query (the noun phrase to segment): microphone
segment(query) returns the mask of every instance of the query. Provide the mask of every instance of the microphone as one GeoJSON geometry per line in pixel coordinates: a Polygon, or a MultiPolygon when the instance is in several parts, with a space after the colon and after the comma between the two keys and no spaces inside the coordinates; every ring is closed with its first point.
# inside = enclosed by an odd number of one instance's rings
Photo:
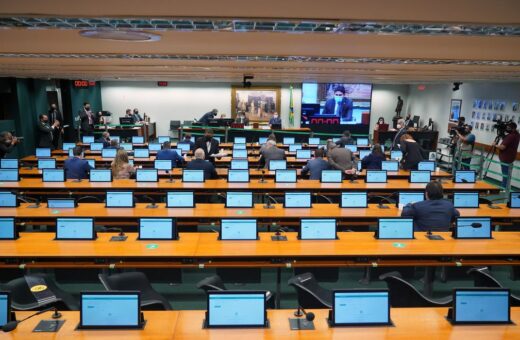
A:
{"type": "Polygon", "coordinates": [[[313,330],[315,329],[313,321],[315,318],[315,314],[311,312],[307,312],[300,306],[298,306],[298,308],[294,315],[298,319],[289,319],[290,326],[291,330],[313,330]],[[299,317],[305,316],[305,319],[299,319],[299,317]]]}
{"type": "MultiPolygon", "coordinates": [[[[370,198],[379,198],[391,204],[395,203],[387,197],[381,196],[377,196],[377,195],[375,196],[370,196],[370,198]]],[[[379,202],[378,207],[380,209],[389,209],[389,207],[381,202],[379,202]]]]}
{"type": "Polygon", "coordinates": [[[216,196],[222,198],[224,201],[225,203],[227,198],[223,193],[216,193],[216,196]]]}
{"type": "Polygon", "coordinates": [[[28,203],[34,203],[30,205],[26,207],[28,208],[39,208],[40,206],[40,201],[39,199],[27,197],[22,195],[19,195],[18,198],[19,199],[23,202],[28,203]]]}
{"type": "Polygon", "coordinates": [[[261,180],[260,178],[259,183],[265,183],[266,181],[264,178],[265,173],[265,169],[262,169],[261,172],[261,180]]]}
{"type": "Polygon", "coordinates": [[[144,195],[143,198],[145,198],[150,202],[152,203],[148,205],[145,207],[148,209],[153,209],[158,208],[158,206],[155,201],[154,199],[147,195],[144,195]]]}
{"type": "Polygon", "coordinates": [[[264,197],[266,201],[266,204],[264,204],[264,209],[272,209],[275,207],[271,204],[270,200],[272,200],[276,203],[274,204],[278,204],[278,202],[273,197],[266,193],[265,192],[264,197]]]}
{"type": "Polygon", "coordinates": [[[173,180],[173,176],[172,172],[174,171],[171,170],[167,171],[167,172],[169,176],[169,179],[165,182],[170,183],[174,183],[175,181],[173,180]]]}
{"type": "Polygon", "coordinates": [[[332,200],[328,197],[324,195],[316,193],[314,193],[315,198],[316,197],[320,197],[325,199],[328,203],[333,204],[332,200]]]}
{"type": "Polygon", "coordinates": [[[472,223],[470,226],[473,228],[477,229],[482,227],[482,224],[480,223],[472,223]]]}
{"type": "Polygon", "coordinates": [[[4,332],[10,332],[16,329],[19,323],[20,323],[35,316],[39,315],[52,310],[54,312],[52,316],[53,319],[57,319],[61,318],[62,314],[60,313],[56,307],[51,307],[37,312],[21,320],[14,320],[9,322],[2,326],[3,333],[4,332]]]}
{"type": "Polygon", "coordinates": [[[358,177],[357,173],[352,173],[354,174],[351,174],[349,181],[351,183],[358,183],[357,181],[358,177]]]}
{"type": "MultiPolygon", "coordinates": [[[[445,239],[441,236],[439,235],[434,235],[431,230],[432,229],[429,229],[426,234],[426,237],[431,240],[443,240],[445,239]]],[[[475,222],[470,224],[462,226],[460,227],[470,227],[476,229],[482,228],[482,224],[477,222],[475,222]]],[[[454,229],[458,227],[457,226],[453,225],[449,227],[449,230],[453,230],[451,231],[454,232],[454,229]]]]}
{"type": "Polygon", "coordinates": [[[465,183],[469,183],[468,182],[466,179],[462,178],[461,177],[461,182],[465,183]]]}
{"type": "Polygon", "coordinates": [[[126,241],[127,239],[127,237],[124,232],[122,228],[113,227],[111,228],[106,228],[105,231],[114,231],[119,232],[118,236],[112,236],[110,239],[111,242],[115,242],[126,241]]]}
{"type": "Polygon", "coordinates": [[[287,229],[283,227],[280,227],[276,230],[275,235],[271,236],[271,240],[274,241],[287,241],[287,236],[283,235],[281,235],[281,232],[287,232],[287,229]]]}

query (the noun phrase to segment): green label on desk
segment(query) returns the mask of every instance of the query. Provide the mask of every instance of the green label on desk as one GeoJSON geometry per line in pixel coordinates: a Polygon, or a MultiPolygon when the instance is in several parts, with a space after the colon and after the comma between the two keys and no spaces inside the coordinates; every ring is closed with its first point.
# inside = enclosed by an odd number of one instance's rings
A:
{"type": "Polygon", "coordinates": [[[52,209],[51,214],[58,214],[61,212],[58,210],[53,210],[52,209]]]}
{"type": "Polygon", "coordinates": [[[393,243],[393,246],[397,248],[404,248],[406,245],[403,243],[399,243],[395,242],[397,243],[393,243]]]}
{"type": "Polygon", "coordinates": [[[245,213],[244,212],[243,210],[237,210],[236,213],[237,215],[241,215],[245,213]]]}
{"type": "Polygon", "coordinates": [[[147,244],[146,247],[148,249],[154,249],[158,248],[158,244],[153,244],[154,243],[150,244],[147,244]]]}

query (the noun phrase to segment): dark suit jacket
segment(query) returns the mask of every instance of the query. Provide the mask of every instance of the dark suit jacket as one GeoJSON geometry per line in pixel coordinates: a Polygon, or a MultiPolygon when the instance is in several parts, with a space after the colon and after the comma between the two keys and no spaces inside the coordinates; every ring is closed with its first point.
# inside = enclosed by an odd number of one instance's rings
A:
{"type": "Polygon", "coordinates": [[[203,149],[205,153],[205,159],[213,162],[216,160],[212,157],[209,156],[212,154],[217,154],[219,151],[219,143],[216,139],[212,138],[211,143],[209,150],[208,150],[205,137],[204,136],[198,138],[195,143],[195,150],[199,148],[203,149]]]}
{"type": "Polygon", "coordinates": [[[80,129],[83,134],[92,134],[93,132],[94,125],[99,119],[96,113],[94,112],[91,113],[93,125],[89,125],[89,121],[88,116],[84,109],[81,109],[78,113],[78,114],[80,118],[80,129]]]}
{"type": "MultiPolygon", "coordinates": [[[[350,121],[352,120],[352,116],[353,104],[351,100],[345,97],[344,97],[341,103],[340,104],[341,106],[339,111],[341,120],[346,121],[350,121]]],[[[326,102],[324,107],[323,114],[331,115],[335,114],[335,109],[336,103],[334,98],[329,98],[326,102]]]]}
{"type": "Polygon", "coordinates": [[[84,179],[88,178],[91,167],[86,160],[77,157],[73,157],[65,160],[64,165],[65,175],[67,179],[84,179]]]}
{"type": "Polygon", "coordinates": [[[327,170],[331,169],[329,163],[322,158],[316,158],[308,161],[306,165],[302,168],[301,174],[304,175],[309,172],[310,172],[309,179],[316,180],[322,179],[321,178],[321,174],[323,170],[327,170]]]}
{"type": "Polygon", "coordinates": [[[103,138],[103,137],[99,138],[94,141],[97,143],[103,143],[103,148],[107,148],[110,147],[110,139],[107,139],[109,140],[103,138]]]}
{"type": "Polygon", "coordinates": [[[56,110],[53,114],[53,110],[49,109],[48,113],[49,123],[51,126],[57,119],[60,123],[60,127],[62,127],[64,124],[63,116],[61,112],[58,110],[56,110]]]}
{"type": "Polygon", "coordinates": [[[455,209],[452,202],[444,199],[438,200],[427,200],[406,205],[401,214],[402,217],[410,217],[414,219],[414,230],[419,231],[437,230],[438,231],[448,231],[451,223],[456,217],[461,216],[457,209],[455,209]]]}
{"type": "Polygon", "coordinates": [[[52,148],[53,146],[53,142],[52,144],[54,129],[47,123],[43,124],[40,120],[38,123],[38,147],[47,148],[52,148]]]}
{"type": "Polygon", "coordinates": [[[189,170],[203,170],[204,174],[205,180],[210,179],[214,179],[218,177],[217,173],[213,164],[207,161],[198,159],[195,159],[186,164],[186,169],[189,170]]]}

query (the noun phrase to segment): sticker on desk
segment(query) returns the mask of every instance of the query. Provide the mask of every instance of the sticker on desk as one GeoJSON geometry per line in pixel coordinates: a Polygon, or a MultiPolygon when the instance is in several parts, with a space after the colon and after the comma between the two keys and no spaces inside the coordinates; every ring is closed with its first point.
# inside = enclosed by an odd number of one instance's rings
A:
{"type": "Polygon", "coordinates": [[[52,209],[51,214],[58,214],[61,212],[58,210],[53,210],[52,209]]]}
{"type": "Polygon", "coordinates": [[[244,213],[244,211],[242,210],[237,210],[236,213],[238,215],[243,215],[244,213]]]}
{"type": "Polygon", "coordinates": [[[396,242],[392,244],[394,245],[393,246],[397,248],[404,248],[406,245],[403,243],[396,242]]]}
{"type": "Polygon", "coordinates": [[[156,249],[158,248],[158,244],[150,243],[152,244],[147,244],[146,247],[148,249],[156,249]]]}

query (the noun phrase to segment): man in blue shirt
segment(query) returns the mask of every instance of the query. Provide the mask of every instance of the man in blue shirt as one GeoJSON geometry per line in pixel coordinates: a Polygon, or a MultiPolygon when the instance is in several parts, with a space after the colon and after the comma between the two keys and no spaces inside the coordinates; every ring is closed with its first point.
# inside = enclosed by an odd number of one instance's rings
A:
{"type": "Polygon", "coordinates": [[[314,155],[314,159],[309,160],[300,173],[304,175],[310,172],[309,179],[316,180],[321,179],[321,174],[323,170],[329,170],[330,166],[328,162],[323,159],[324,154],[324,150],[321,148],[315,150],[314,155]]]}
{"type": "Polygon", "coordinates": [[[167,141],[163,143],[162,148],[157,154],[156,157],[157,160],[170,160],[172,161],[172,165],[173,167],[177,167],[177,166],[181,167],[184,161],[184,160],[175,150],[171,150],[171,142],[167,141]]]}
{"type": "Polygon", "coordinates": [[[205,151],[201,148],[197,148],[194,153],[194,159],[187,164],[186,169],[189,170],[204,170],[204,176],[205,180],[210,179],[214,179],[218,178],[216,170],[214,166],[211,162],[205,160],[205,151]]]}
{"type": "Polygon", "coordinates": [[[269,122],[270,125],[280,125],[282,124],[281,119],[276,111],[273,115],[270,119],[269,122]]]}
{"type": "Polygon", "coordinates": [[[82,159],[82,147],[77,146],[73,148],[73,157],[67,159],[64,163],[64,167],[66,179],[85,179],[89,177],[89,173],[92,168],[86,160],[82,159]]]}
{"type": "Polygon", "coordinates": [[[460,215],[459,211],[455,209],[451,201],[443,198],[443,188],[441,183],[437,181],[432,181],[427,184],[425,195],[427,200],[405,205],[400,216],[405,217],[414,218],[414,231],[430,231],[434,230],[439,231],[448,231],[452,222],[460,215]]]}
{"type": "Polygon", "coordinates": [[[191,139],[191,134],[185,134],[184,137],[185,138],[177,143],[180,144],[189,144],[190,146],[190,151],[194,151],[195,149],[195,144],[191,139]]]}

